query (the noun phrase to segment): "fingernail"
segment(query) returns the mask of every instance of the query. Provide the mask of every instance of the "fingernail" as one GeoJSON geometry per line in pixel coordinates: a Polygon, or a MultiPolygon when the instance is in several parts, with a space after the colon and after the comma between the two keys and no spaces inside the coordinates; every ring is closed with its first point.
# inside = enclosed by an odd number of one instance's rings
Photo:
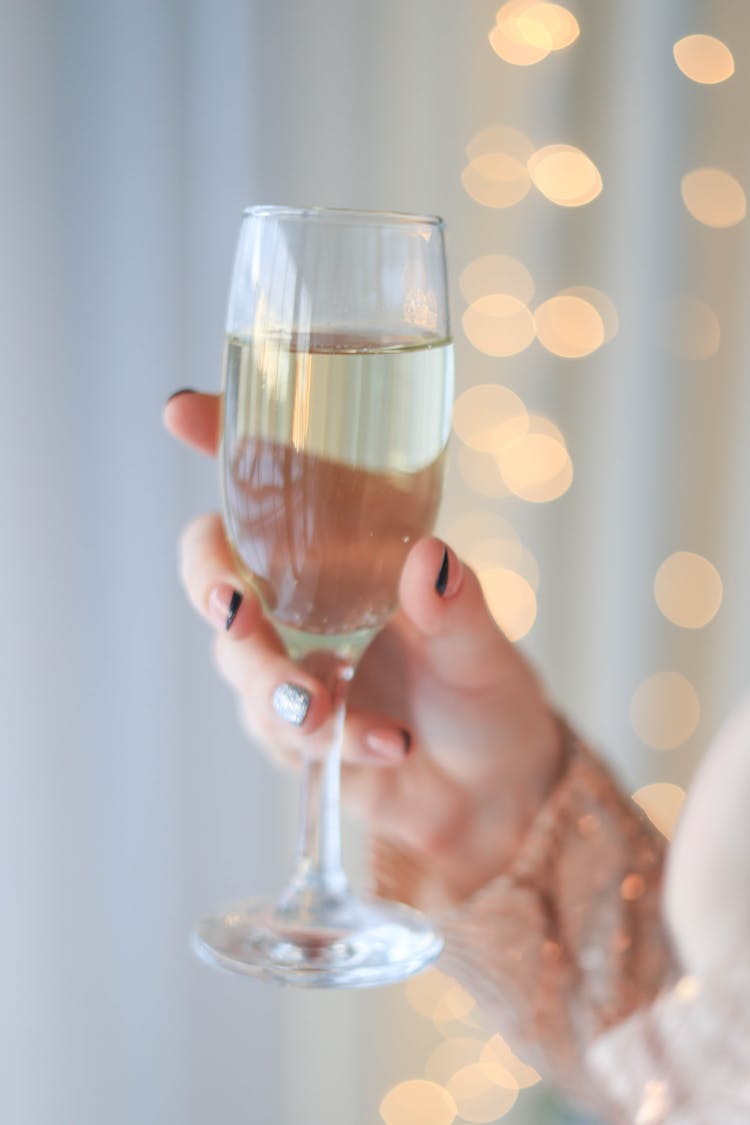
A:
{"type": "Polygon", "coordinates": [[[174,392],[170,395],[166,401],[169,403],[175,398],[184,394],[191,393],[196,393],[192,388],[183,388],[174,392]]]}
{"type": "Polygon", "coordinates": [[[209,595],[209,609],[212,617],[217,625],[229,631],[235,619],[244,597],[229,585],[223,584],[214,588],[209,595]]]}
{"type": "Polygon", "coordinates": [[[277,714],[288,723],[297,726],[301,726],[306,718],[311,702],[311,693],[299,685],[288,683],[284,683],[276,688],[272,697],[272,704],[277,714]]]}
{"type": "Polygon", "coordinates": [[[460,587],[463,575],[463,568],[455,553],[445,545],[440,569],[435,584],[435,589],[440,597],[446,599],[452,597],[460,587]]]}
{"type": "Polygon", "coordinates": [[[409,753],[412,743],[412,735],[405,729],[396,730],[383,728],[371,731],[366,735],[365,743],[371,755],[384,761],[396,762],[402,760],[409,753]]]}

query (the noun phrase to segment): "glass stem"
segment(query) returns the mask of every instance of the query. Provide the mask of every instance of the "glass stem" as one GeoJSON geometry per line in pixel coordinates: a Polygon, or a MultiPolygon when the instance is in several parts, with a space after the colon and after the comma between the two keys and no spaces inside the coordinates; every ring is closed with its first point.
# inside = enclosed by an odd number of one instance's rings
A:
{"type": "Polygon", "coordinates": [[[310,747],[304,764],[301,788],[300,815],[294,871],[290,882],[277,906],[276,913],[286,921],[307,926],[329,922],[339,903],[343,907],[349,900],[348,882],[342,864],[340,814],[340,787],[341,755],[348,688],[354,672],[354,665],[330,653],[314,652],[296,661],[327,686],[332,700],[332,714],[320,731],[310,737],[310,747]]]}

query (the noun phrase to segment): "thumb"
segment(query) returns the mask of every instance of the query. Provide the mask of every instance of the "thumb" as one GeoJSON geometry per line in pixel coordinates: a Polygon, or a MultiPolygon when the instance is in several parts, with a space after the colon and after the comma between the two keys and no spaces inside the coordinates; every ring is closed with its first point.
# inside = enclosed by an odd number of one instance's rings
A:
{"type": "Polygon", "coordinates": [[[488,610],[478,578],[471,569],[460,561],[454,551],[439,539],[431,538],[418,542],[408,555],[400,583],[400,603],[402,612],[424,644],[431,669],[443,682],[479,690],[502,677],[503,669],[510,669],[522,662],[520,655],[499,629],[488,610]]]}

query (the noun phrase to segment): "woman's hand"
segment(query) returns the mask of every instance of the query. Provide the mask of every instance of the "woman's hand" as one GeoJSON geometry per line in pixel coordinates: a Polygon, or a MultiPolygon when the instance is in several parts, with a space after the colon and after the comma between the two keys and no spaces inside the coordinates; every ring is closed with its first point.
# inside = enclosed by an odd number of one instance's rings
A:
{"type": "MultiPolygon", "coordinates": [[[[365,818],[372,832],[409,851],[430,875],[421,885],[422,905],[437,906],[462,900],[504,870],[512,858],[529,823],[558,778],[561,768],[560,730],[535,673],[497,627],[488,612],[476,576],[439,540],[418,542],[408,556],[400,584],[400,608],[365,653],[352,684],[344,742],[342,781],[343,800],[365,818]]],[[[291,663],[255,597],[240,581],[218,514],[194,520],[183,535],[180,549],[182,578],[192,604],[217,628],[214,651],[218,669],[237,694],[244,723],[251,737],[287,765],[297,763],[304,752],[319,752],[315,732],[324,728],[332,706],[323,685],[291,663]]],[[[184,391],[168,401],[164,421],[172,434],[197,449],[213,455],[218,445],[220,398],[184,391]]]]}

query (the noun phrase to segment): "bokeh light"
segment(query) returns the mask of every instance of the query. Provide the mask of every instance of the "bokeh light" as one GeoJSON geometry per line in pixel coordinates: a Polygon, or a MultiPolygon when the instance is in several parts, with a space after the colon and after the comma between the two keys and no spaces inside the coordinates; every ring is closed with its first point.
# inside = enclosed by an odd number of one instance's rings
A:
{"type": "Polygon", "coordinates": [[[538,415],[529,415],[529,430],[501,448],[497,456],[497,461],[503,482],[512,493],[522,499],[534,503],[550,502],[564,494],[570,487],[573,477],[573,467],[563,436],[559,430],[550,420],[538,415]]]}
{"type": "Polygon", "coordinates": [[[487,1041],[480,1057],[480,1063],[489,1078],[503,1086],[507,1081],[506,1076],[509,1074],[514,1084],[520,1088],[526,1088],[534,1085],[541,1081],[541,1077],[535,1069],[527,1064],[516,1055],[507,1043],[499,1034],[495,1034],[487,1041]]]}
{"type": "Polygon", "coordinates": [[[506,567],[489,567],[478,572],[478,577],[490,612],[509,640],[515,642],[527,635],[534,623],[537,613],[537,602],[535,593],[531,585],[523,576],[506,567]]]}
{"type": "Polygon", "coordinates": [[[454,979],[441,971],[434,969],[409,978],[405,985],[405,993],[407,1001],[414,1010],[427,1019],[433,1020],[441,1014],[451,1013],[453,1018],[459,1018],[465,1015],[475,1007],[475,1000],[454,979]]]}
{"type": "Polygon", "coordinates": [[[496,511],[474,511],[464,513],[450,520],[442,531],[443,537],[447,539],[461,557],[468,560],[469,552],[481,541],[488,538],[496,538],[502,540],[519,541],[518,534],[510,522],[496,511]]]}
{"type": "Polygon", "coordinates": [[[652,675],[641,683],[632,697],[630,709],[631,722],[638,737],[647,745],[658,750],[670,750],[684,743],[694,733],[700,718],[700,705],[698,695],[693,685],[684,675],[670,670],[665,670],[652,675]]]}
{"type": "Polygon", "coordinates": [[[532,553],[520,540],[517,535],[501,537],[486,536],[477,540],[470,546],[465,555],[466,560],[472,568],[478,571],[495,567],[509,569],[521,575],[535,591],[539,588],[540,570],[538,562],[532,553]]]}
{"type": "Polygon", "coordinates": [[[462,185],[471,198],[484,206],[499,209],[511,207],[522,200],[529,191],[531,184],[529,172],[525,165],[508,153],[498,152],[484,154],[472,159],[461,174],[462,185]]]}
{"type": "Polygon", "coordinates": [[[453,429],[462,441],[477,451],[497,455],[506,444],[528,431],[529,419],[525,405],[518,395],[505,386],[494,384],[478,384],[459,395],[454,403],[453,416],[453,429]]]}
{"type": "Polygon", "coordinates": [[[672,838],[686,794],[684,789],[678,785],[666,782],[656,782],[640,787],[633,795],[633,800],[637,803],[659,831],[668,839],[672,838]]]}
{"type": "Polygon", "coordinates": [[[475,1037],[459,1036],[449,1038],[438,1044],[429,1057],[425,1065],[425,1077],[432,1081],[445,1086],[457,1071],[463,1067],[478,1062],[485,1046],[485,1040],[475,1037]]]}
{"type": "Polygon", "coordinates": [[[530,157],[527,166],[533,183],[544,196],[560,206],[575,207],[582,206],[590,202],[600,194],[602,189],[602,177],[594,162],[581,150],[569,144],[553,144],[540,149],[530,157]]]}
{"type": "Polygon", "coordinates": [[[534,312],[534,321],[539,342],[551,353],[564,358],[581,358],[590,354],[604,343],[605,331],[603,319],[597,309],[588,299],[568,293],[564,295],[559,294],[542,303],[534,312]]]}
{"type": "Polygon", "coordinates": [[[685,37],[676,42],[673,49],[674,58],[679,69],[690,79],[701,84],[718,84],[731,77],[735,69],[734,59],[731,50],[718,38],[703,34],[693,34],[685,37]]]}
{"type": "Polygon", "coordinates": [[[530,310],[517,298],[508,294],[489,294],[469,304],[463,316],[463,327],[469,341],[482,353],[494,357],[508,357],[519,353],[530,345],[535,336],[535,322],[530,310]]]}
{"type": "Polygon", "coordinates": [[[446,1089],[436,1083],[422,1079],[412,1079],[398,1084],[389,1090],[380,1104],[380,1116],[386,1125],[451,1125],[455,1119],[457,1108],[454,1099],[446,1089]]]}
{"type": "Polygon", "coordinates": [[[664,303],[661,325],[663,338],[667,349],[678,358],[685,361],[700,361],[708,358],[717,352],[720,344],[721,330],[719,319],[714,311],[707,303],[692,296],[676,295],[664,303]]]}
{"type": "Polygon", "coordinates": [[[604,334],[604,343],[608,343],[616,336],[619,329],[619,318],[615,304],[609,296],[595,287],[583,285],[569,286],[559,292],[558,297],[572,296],[582,299],[594,308],[598,313],[602,322],[604,334]]]}
{"type": "Polygon", "coordinates": [[[473,161],[480,156],[487,154],[503,153],[511,156],[521,164],[525,166],[535,150],[535,146],[529,137],[520,130],[512,126],[502,125],[495,125],[483,129],[476,133],[469,141],[466,147],[466,154],[469,161],[473,161]]]}
{"type": "Polygon", "coordinates": [[[562,5],[541,0],[508,0],[497,12],[496,25],[490,33],[490,42],[497,55],[506,62],[521,66],[529,66],[541,61],[553,51],[562,50],[576,40],[580,33],[579,25],[571,12],[562,5]]]}
{"type": "Polygon", "coordinates": [[[514,1105],[518,1097],[518,1087],[508,1088],[497,1084],[490,1079],[483,1068],[478,1062],[463,1067],[454,1074],[445,1087],[453,1098],[461,1120],[479,1125],[496,1121],[507,1113],[514,1105]]]}
{"type": "Polygon", "coordinates": [[[654,582],[654,596],[659,608],[666,618],[675,624],[684,628],[695,629],[703,627],[714,618],[720,607],[723,595],[723,586],[719,572],[709,560],[699,554],[685,551],[678,551],[667,557],[657,571],[654,582]]]}
{"type": "Polygon", "coordinates": [[[683,176],[681,184],[681,192],[684,203],[689,213],[699,222],[712,228],[727,228],[739,223],[746,216],[746,199],[744,190],[736,178],[724,170],[712,167],[700,167],[683,176]]]}
{"type": "Polygon", "coordinates": [[[453,463],[464,483],[474,492],[481,496],[494,499],[506,498],[512,494],[503,478],[497,458],[492,454],[480,452],[462,444],[457,447],[453,456],[453,463]]]}
{"type": "Polygon", "coordinates": [[[518,260],[508,255],[500,254],[489,254],[477,258],[462,271],[459,280],[460,289],[467,303],[471,303],[481,297],[491,294],[507,294],[528,305],[533,298],[535,290],[533,278],[527,268],[518,260]]]}

